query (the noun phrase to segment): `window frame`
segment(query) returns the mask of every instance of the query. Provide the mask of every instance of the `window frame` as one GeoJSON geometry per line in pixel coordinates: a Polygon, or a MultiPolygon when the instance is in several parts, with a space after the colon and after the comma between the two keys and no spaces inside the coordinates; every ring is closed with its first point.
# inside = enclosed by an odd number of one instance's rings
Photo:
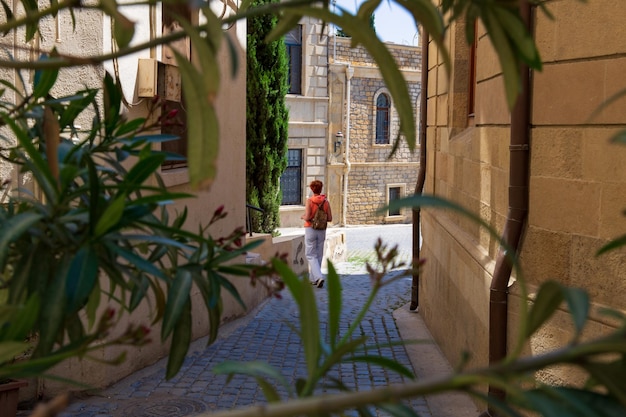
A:
{"type": "Polygon", "coordinates": [[[304,191],[303,181],[305,150],[302,148],[288,148],[286,158],[287,156],[287,165],[283,173],[280,178],[281,202],[281,206],[299,206],[303,205],[303,189],[304,191]],[[295,182],[293,183],[297,185],[297,189],[292,192],[294,199],[286,203],[285,200],[285,189],[287,188],[283,179],[293,170],[297,170],[299,173],[295,182]],[[299,165],[294,165],[290,166],[290,154],[297,152],[299,155],[299,165]],[[295,198],[297,194],[297,201],[295,198]]]}
{"type": "Polygon", "coordinates": [[[284,39],[287,52],[289,68],[288,79],[289,83],[288,94],[301,95],[303,90],[302,86],[303,80],[302,74],[303,68],[303,25],[297,25],[285,35],[284,39]]]}
{"type": "Polygon", "coordinates": [[[374,140],[373,142],[375,146],[391,146],[391,141],[392,119],[393,103],[390,94],[385,90],[381,90],[374,95],[374,118],[373,123],[374,135],[373,133],[374,140]],[[379,106],[379,101],[383,96],[387,102],[387,107],[379,106]],[[379,123],[382,114],[383,121],[386,125],[379,128],[379,123]],[[379,132],[380,132],[382,136],[379,136],[379,132]],[[378,138],[382,137],[382,141],[378,138]]]}
{"type": "MultiPolygon", "coordinates": [[[[393,200],[403,198],[406,194],[406,184],[393,183],[386,185],[386,202],[388,206],[392,199],[392,189],[397,189],[398,193],[397,197],[393,200]]],[[[392,213],[387,209],[386,218],[388,220],[393,220],[404,219],[404,215],[402,209],[399,209],[397,213],[392,213]]]]}
{"type": "MultiPolygon", "coordinates": [[[[192,51],[190,39],[186,36],[175,43],[163,47],[161,61],[158,65],[158,77],[157,94],[165,100],[164,112],[178,111],[175,117],[167,120],[167,124],[161,126],[160,133],[180,136],[175,140],[161,143],[161,150],[184,156],[185,160],[174,160],[164,161],[161,166],[161,171],[165,172],[181,168],[188,168],[188,148],[187,125],[185,100],[180,73],[172,50],[176,51],[192,60],[192,51]],[[171,93],[173,88],[177,94],[179,88],[180,96],[171,93]]],[[[161,7],[162,17],[162,30],[165,35],[176,30],[181,26],[175,21],[174,16],[182,16],[190,22],[194,20],[191,8],[184,4],[163,3],[161,7]]]]}

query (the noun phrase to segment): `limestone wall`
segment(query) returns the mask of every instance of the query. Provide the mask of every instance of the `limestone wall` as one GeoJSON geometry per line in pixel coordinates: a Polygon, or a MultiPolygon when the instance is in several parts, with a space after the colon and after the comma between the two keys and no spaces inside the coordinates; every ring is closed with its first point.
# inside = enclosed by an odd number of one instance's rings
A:
{"type": "MultiPolygon", "coordinates": [[[[331,158],[332,170],[339,180],[332,193],[341,196],[342,202],[337,211],[333,206],[334,213],[341,213],[345,218],[346,224],[374,224],[411,222],[410,211],[402,211],[398,216],[375,212],[389,201],[389,188],[399,188],[401,198],[413,193],[419,169],[419,157],[418,146],[412,153],[404,138],[400,137],[400,143],[394,155],[390,157],[394,142],[399,136],[399,120],[397,112],[392,100],[390,119],[390,144],[375,144],[376,97],[380,94],[389,92],[376,64],[363,46],[352,48],[350,38],[332,37],[331,42],[332,57],[329,76],[331,117],[331,131],[340,130],[345,135],[342,149],[331,158]]],[[[417,120],[419,98],[421,91],[421,48],[386,44],[405,78],[417,120]]]]}
{"type": "MultiPolygon", "coordinates": [[[[626,126],[626,99],[620,98],[598,113],[593,113],[616,92],[625,89],[626,47],[620,40],[624,29],[619,17],[626,13],[626,4],[618,0],[599,3],[549,1],[548,8],[555,17],[554,21],[538,11],[535,22],[536,39],[544,62],[544,70],[533,74],[531,126],[530,199],[528,222],[522,244],[522,261],[524,276],[532,293],[541,282],[551,279],[586,289],[593,298],[595,307],[605,306],[626,310],[623,294],[626,259],[623,250],[596,258],[594,253],[610,239],[623,234],[626,229],[626,219],[622,213],[626,205],[626,147],[611,143],[610,138],[626,126]]],[[[510,117],[506,105],[498,62],[483,29],[479,28],[477,45],[474,114],[469,116],[469,48],[465,45],[462,25],[453,25],[446,40],[454,60],[452,76],[448,79],[439,56],[431,42],[429,55],[427,192],[448,198],[468,208],[501,233],[508,211],[509,129],[510,117]]],[[[427,260],[420,284],[420,313],[449,359],[454,363],[462,350],[469,350],[472,359],[470,365],[487,364],[488,295],[497,247],[496,239],[467,218],[443,211],[422,211],[423,257],[427,260]]],[[[571,336],[569,319],[563,310],[526,347],[527,353],[539,353],[566,343],[571,336]]],[[[510,287],[509,344],[514,340],[517,329],[520,285],[518,281],[510,287]]],[[[588,335],[598,334],[611,328],[611,324],[594,309],[588,335]]],[[[540,375],[547,381],[577,380],[578,375],[570,369],[559,369],[540,375]]]]}
{"type": "Polygon", "coordinates": [[[302,80],[302,95],[287,94],[286,103],[289,110],[289,131],[288,148],[293,149],[301,149],[303,161],[301,205],[281,206],[281,227],[300,227],[303,223],[300,217],[305,211],[304,203],[310,192],[307,185],[314,179],[320,180],[327,184],[326,169],[328,154],[329,133],[328,128],[328,38],[327,34],[328,26],[323,25],[321,21],[312,18],[304,17],[299,23],[302,27],[302,55],[303,59],[302,80]]]}

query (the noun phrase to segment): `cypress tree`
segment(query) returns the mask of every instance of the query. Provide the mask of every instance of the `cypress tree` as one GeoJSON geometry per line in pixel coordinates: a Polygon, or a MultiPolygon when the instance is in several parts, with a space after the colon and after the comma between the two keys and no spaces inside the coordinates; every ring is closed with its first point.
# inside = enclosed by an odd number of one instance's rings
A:
{"type": "MultiPolygon", "coordinates": [[[[265,37],[277,23],[277,18],[272,14],[247,18],[247,141],[246,190],[248,203],[264,210],[262,214],[254,211],[252,217],[252,230],[256,232],[271,233],[280,225],[279,210],[282,198],[280,190],[280,177],[286,168],[287,160],[288,121],[289,117],[285,99],[288,89],[288,63],[286,47],[283,39],[267,43],[265,37]]],[[[255,0],[254,5],[278,2],[271,0],[255,0]]]]}

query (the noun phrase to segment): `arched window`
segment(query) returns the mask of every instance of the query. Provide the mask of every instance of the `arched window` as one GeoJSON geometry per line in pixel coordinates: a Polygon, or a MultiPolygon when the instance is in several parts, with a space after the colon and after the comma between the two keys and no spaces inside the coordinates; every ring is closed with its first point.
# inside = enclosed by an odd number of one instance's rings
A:
{"type": "Polygon", "coordinates": [[[375,144],[390,144],[390,98],[385,94],[380,94],[376,101],[376,131],[375,144]]]}

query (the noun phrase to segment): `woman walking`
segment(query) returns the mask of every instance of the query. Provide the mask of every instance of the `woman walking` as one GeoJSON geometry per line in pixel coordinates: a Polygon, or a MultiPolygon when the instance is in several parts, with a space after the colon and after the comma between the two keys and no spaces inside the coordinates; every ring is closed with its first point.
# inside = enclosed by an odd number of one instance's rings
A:
{"type": "Polygon", "coordinates": [[[311,283],[315,285],[319,288],[323,288],[324,278],[321,271],[321,262],[323,257],[323,253],[326,233],[326,222],[332,222],[332,214],[330,205],[325,195],[321,193],[324,184],[320,180],[315,180],[310,183],[310,188],[313,193],[311,197],[306,200],[306,205],[305,214],[300,217],[304,220],[305,234],[306,257],[309,265],[309,276],[311,283]],[[326,215],[326,221],[319,222],[316,212],[321,209],[326,215]]]}

